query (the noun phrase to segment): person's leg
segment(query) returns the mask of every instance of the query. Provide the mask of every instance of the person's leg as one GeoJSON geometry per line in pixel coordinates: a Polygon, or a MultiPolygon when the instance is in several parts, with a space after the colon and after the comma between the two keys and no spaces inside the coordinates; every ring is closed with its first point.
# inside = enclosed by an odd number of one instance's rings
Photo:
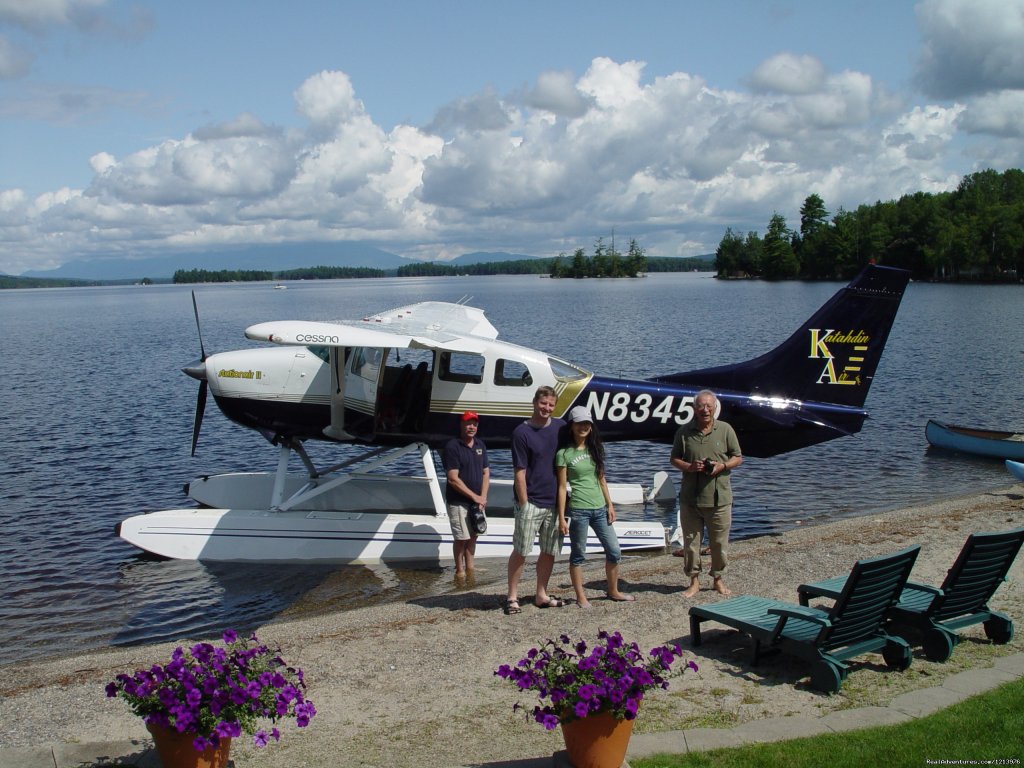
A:
{"type": "Polygon", "coordinates": [[[526,558],[514,550],[510,555],[508,562],[508,585],[506,605],[506,613],[512,612],[519,613],[518,592],[518,586],[523,573],[526,558]]]}
{"type": "Polygon", "coordinates": [[[554,598],[548,594],[547,588],[557,554],[561,551],[563,540],[557,521],[557,511],[553,508],[536,508],[541,518],[539,529],[539,545],[541,552],[537,561],[537,587],[534,599],[535,604],[540,607],[561,607],[566,603],[558,598],[554,598]]]}
{"type": "Polygon", "coordinates": [[[712,577],[714,590],[723,595],[731,595],[731,591],[724,583],[723,576],[728,564],[727,554],[729,534],[731,526],[731,505],[726,505],[715,508],[707,519],[708,532],[711,551],[711,568],[710,573],[712,577]]]}
{"type": "Polygon", "coordinates": [[[536,568],[537,585],[534,600],[535,604],[539,607],[546,606],[553,601],[547,592],[547,588],[554,564],[554,556],[549,554],[541,553],[538,557],[536,568]]]}
{"type": "Polygon", "coordinates": [[[696,595],[700,588],[699,575],[701,567],[700,554],[700,545],[703,534],[704,524],[704,519],[697,507],[681,503],[680,517],[683,529],[684,571],[690,579],[690,584],[683,593],[683,597],[690,598],[696,595]]]}
{"type": "Polygon", "coordinates": [[[570,518],[569,528],[570,544],[570,579],[579,605],[585,608],[590,606],[583,587],[582,565],[585,561],[586,543],[589,526],[588,517],[583,510],[569,510],[570,518]]]}
{"type": "Polygon", "coordinates": [[[518,586],[522,576],[526,558],[532,548],[537,525],[533,511],[535,507],[527,502],[524,506],[514,505],[514,514],[513,550],[509,557],[508,564],[508,588],[505,609],[505,613],[520,613],[520,606],[518,600],[518,586]]]}
{"type": "Polygon", "coordinates": [[[469,540],[465,543],[465,553],[464,551],[465,568],[467,575],[468,575],[475,570],[475,552],[477,540],[477,536],[471,536],[469,540]]]}
{"type": "Polygon", "coordinates": [[[464,576],[466,572],[466,553],[469,540],[459,540],[457,539],[453,541],[453,554],[455,562],[455,573],[456,577],[464,576]]]}
{"type": "Polygon", "coordinates": [[[447,509],[453,540],[453,557],[455,564],[455,573],[457,577],[465,575],[465,557],[466,545],[470,537],[467,516],[467,508],[457,504],[448,504],[447,509]]]}
{"type": "Polygon", "coordinates": [[[621,549],[613,525],[608,522],[608,513],[606,507],[593,511],[590,523],[602,547],[605,557],[606,593],[609,598],[615,601],[632,601],[634,597],[622,593],[619,589],[619,563],[621,559],[621,549]]]}

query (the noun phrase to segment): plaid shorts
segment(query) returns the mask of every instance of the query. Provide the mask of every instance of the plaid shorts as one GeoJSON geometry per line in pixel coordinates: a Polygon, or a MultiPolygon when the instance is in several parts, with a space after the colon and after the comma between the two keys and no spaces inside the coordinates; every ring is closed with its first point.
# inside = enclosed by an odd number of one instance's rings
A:
{"type": "Polygon", "coordinates": [[[535,537],[539,534],[539,546],[542,553],[556,556],[562,549],[563,537],[559,529],[556,509],[536,506],[528,501],[524,506],[514,505],[514,526],[513,547],[516,552],[524,557],[529,555],[532,550],[535,537]]]}

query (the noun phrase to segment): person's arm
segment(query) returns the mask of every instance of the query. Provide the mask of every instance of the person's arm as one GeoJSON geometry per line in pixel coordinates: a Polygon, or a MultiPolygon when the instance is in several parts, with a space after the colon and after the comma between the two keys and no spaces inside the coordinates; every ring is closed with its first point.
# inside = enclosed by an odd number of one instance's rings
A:
{"type": "Polygon", "coordinates": [[[616,519],[616,514],[604,473],[601,473],[598,478],[601,489],[606,503],[607,511],[607,521],[610,523],[614,523],[616,519]]]}
{"type": "Polygon", "coordinates": [[[562,535],[567,535],[569,528],[566,516],[567,488],[567,467],[559,465],[556,469],[556,481],[557,485],[556,496],[556,503],[559,528],[562,535]]]}
{"type": "Polygon", "coordinates": [[[489,476],[490,474],[489,467],[484,467],[483,471],[481,492],[480,496],[482,500],[477,503],[486,508],[487,502],[489,487],[489,476]]]}
{"type": "Polygon", "coordinates": [[[738,467],[743,463],[743,459],[737,437],[733,428],[729,424],[729,431],[726,437],[726,460],[720,464],[721,468],[715,474],[734,469],[738,467]]]}
{"type": "Polygon", "coordinates": [[[513,485],[515,501],[521,507],[525,505],[528,499],[527,493],[526,476],[526,468],[515,468],[513,485]]]}

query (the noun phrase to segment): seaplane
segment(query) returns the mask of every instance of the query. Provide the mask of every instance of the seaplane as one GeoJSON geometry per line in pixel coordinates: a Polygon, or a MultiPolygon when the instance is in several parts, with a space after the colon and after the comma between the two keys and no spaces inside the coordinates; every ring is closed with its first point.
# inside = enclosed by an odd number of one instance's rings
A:
{"type": "MultiPolygon", "coordinates": [[[[130,544],[161,557],[210,561],[367,563],[413,561],[440,563],[450,558],[452,540],[444,500],[444,480],[438,476],[432,451],[458,433],[459,417],[468,409],[481,416],[480,435],[491,452],[509,446],[513,429],[531,414],[536,387],[547,384],[557,390],[556,418],[579,404],[591,409],[605,442],[639,440],[670,444],[678,428],[692,420],[695,395],[711,388],[720,400],[718,417],[734,425],[745,456],[768,457],[858,433],[868,416],[864,404],[910,275],[906,271],[871,264],[774,349],[749,361],[633,381],[598,375],[564,360],[501,339],[482,309],[459,303],[424,301],[348,322],[274,321],[248,326],[245,337],[268,345],[207,355],[199,328],[200,359],[183,370],[200,383],[191,446],[194,455],[209,392],[227,419],[261,433],[279,451],[276,471],[206,475],[187,484],[186,493],[198,506],[140,514],[121,521],[116,532],[130,544]],[[317,466],[306,447],[308,440],[363,446],[359,454],[329,466],[317,466]],[[388,471],[401,463],[420,466],[424,472],[388,471]],[[302,472],[291,472],[292,456],[301,460],[302,472]]],[[[487,532],[478,538],[476,558],[508,557],[513,534],[511,478],[494,477],[489,495],[487,532]]],[[[663,549],[667,542],[666,528],[659,522],[617,520],[615,525],[623,551],[663,549]]],[[[649,489],[634,484],[613,484],[613,499],[620,504],[639,504],[674,496],[673,482],[660,472],[649,489]]]]}

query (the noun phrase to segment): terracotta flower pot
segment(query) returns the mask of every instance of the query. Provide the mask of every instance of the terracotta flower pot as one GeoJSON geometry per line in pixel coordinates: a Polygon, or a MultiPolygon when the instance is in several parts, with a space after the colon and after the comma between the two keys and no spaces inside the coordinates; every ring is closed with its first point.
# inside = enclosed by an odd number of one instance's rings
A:
{"type": "Polygon", "coordinates": [[[635,720],[617,719],[609,712],[605,711],[584,718],[561,723],[562,731],[568,754],[569,762],[576,768],[619,768],[624,761],[635,720]]]}
{"type": "Polygon", "coordinates": [[[218,747],[210,747],[203,751],[196,751],[193,747],[194,734],[182,734],[173,729],[147,723],[147,728],[151,734],[163,768],[227,768],[231,744],[231,738],[221,738],[218,747]]]}

